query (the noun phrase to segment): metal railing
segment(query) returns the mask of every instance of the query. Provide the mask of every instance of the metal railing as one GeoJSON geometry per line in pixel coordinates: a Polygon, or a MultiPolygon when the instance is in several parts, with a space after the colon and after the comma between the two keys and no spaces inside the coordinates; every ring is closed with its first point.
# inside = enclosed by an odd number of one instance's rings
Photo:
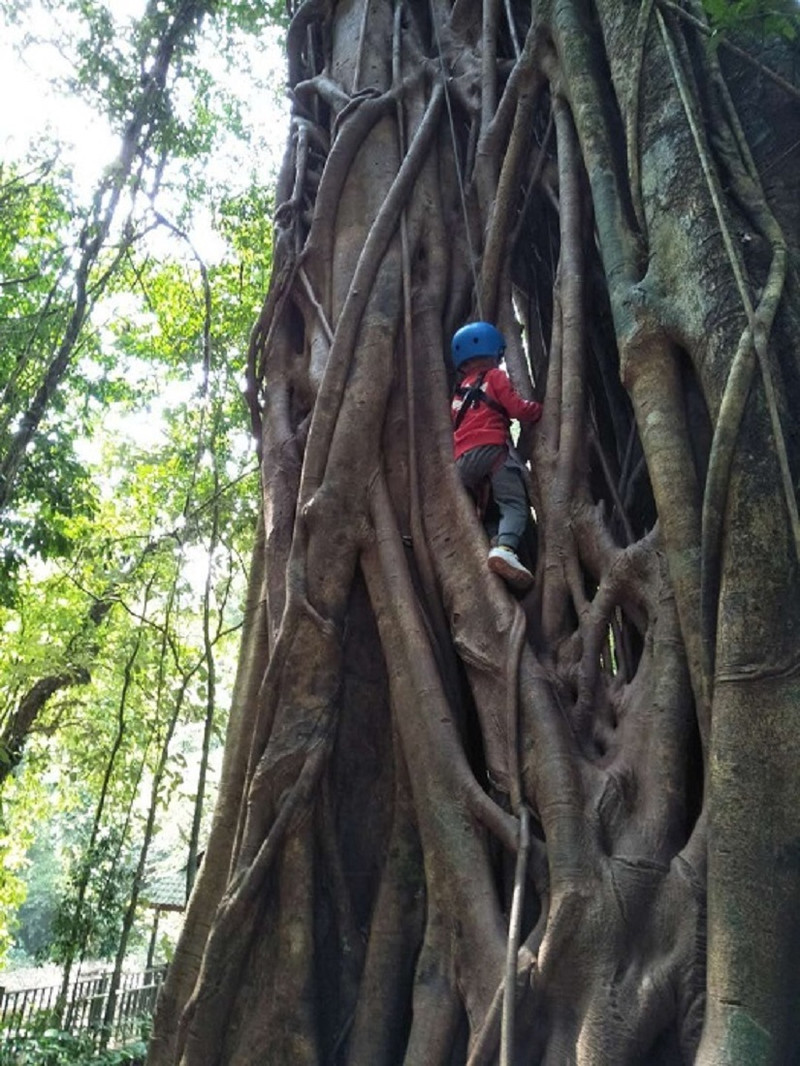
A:
{"type": "Polygon", "coordinates": [[[0,986],[0,1042],[23,1039],[33,1032],[48,1028],[61,1030],[76,1035],[91,1035],[97,1044],[121,1043],[141,1036],[149,1027],[158,992],[165,976],[165,966],[142,971],[122,973],[118,989],[111,995],[112,970],[77,978],[70,986],[66,996],[61,996],[61,985],[11,991],[0,986]]]}

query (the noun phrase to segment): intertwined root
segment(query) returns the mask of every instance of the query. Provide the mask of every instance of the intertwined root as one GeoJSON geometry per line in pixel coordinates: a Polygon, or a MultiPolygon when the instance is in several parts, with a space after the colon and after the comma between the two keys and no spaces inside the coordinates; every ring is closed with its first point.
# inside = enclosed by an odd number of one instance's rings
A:
{"type": "MultiPolygon", "coordinates": [[[[702,153],[686,119],[681,28],[656,19],[653,7],[600,2],[590,25],[580,3],[558,3],[529,26],[517,11],[513,34],[495,5],[440,7],[308,3],[301,5],[288,36],[295,115],[280,187],[273,280],[251,349],[250,395],[262,445],[264,499],[262,611],[251,614],[229,744],[229,766],[214,832],[160,1020],[151,1062],[442,1066],[523,1060],[546,1065],[690,1063],[700,1040],[705,984],[707,811],[704,766],[712,745],[713,663],[731,663],[742,643],[724,609],[725,589],[752,588],[759,572],[741,546],[756,533],[740,502],[760,477],[765,499],[782,501],[780,465],[754,471],[738,454],[737,433],[764,444],[771,404],[742,426],[726,403],[731,355],[749,326],[730,306],[731,266],[702,153]],[[498,321],[508,340],[508,368],[519,390],[545,396],[545,414],[528,447],[537,549],[535,590],[519,605],[485,566],[487,545],[452,468],[444,349],[451,329],[475,314],[498,321]],[[733,499],[744,535],[703,520],[703,497],[719,518],[733,499]],[[716,641],[708,625],[708,597],[721,607],[716,641]],[[177,1045],[169,1036],[191,987],[177,1045]]],[[[792,543],[790,524],[773,509],[769,525],[780,567],[792,543]]],[[[797,610],[782,593],[770,606],[770,625],[797,610]]],[[[694,53],[694,85],[708,88],[709,67],[694,53]]],[[[775,311],[776,266],[760,306],[775,311]]]]}

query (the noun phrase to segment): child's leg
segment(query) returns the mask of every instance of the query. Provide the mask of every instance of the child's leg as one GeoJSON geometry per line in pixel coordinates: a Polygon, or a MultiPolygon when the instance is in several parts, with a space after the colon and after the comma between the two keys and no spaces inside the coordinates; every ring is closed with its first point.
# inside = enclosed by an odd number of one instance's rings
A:
{"type": "Polygon", "coordinates": [[[456,460],[456,466],[463,485],[470,494],[476,506],[477,513],[489,537],[496,533],[496,528],[490,528],[486,521],[486,510],[490,495],[491,473],[503,460],[506,454],[506,449],[500,446],[478,446],[465,453],[456,460]]]}
{"type": "Polygon", "coordinates": [[[530,509],[526,489],[520,472],[514,460],[510,457],[492,476],[492,489],[494,498],[500,512],[500,517],[497,541],[499,545],[506,546],[516,552],[527,523],[530,509]]]}
{"type": "Polygon", "coordinates": [[[528,519],[529,507],[526,492],[517,461],[512,458],[505,447],[493,446],[480,446],[462,455],[456,462],[462,482],[466,488],[474,492],[481,478],[490,478],[495,503],[500,514],[497,546],[490,549],[487,562],[489,569],[499,576],[518,592],[525,593],[533,583],[533,576],[517,558],[516,551],[528,519]]]}
{"type": "Polygon", "coordinates": [[[475,491],[484,479],[491,477],[492,473],[507,453],[507,449],[502,446],[492,445],[483,445],[472,449],[461,455],[455,462],[463,485],[469,491],[475,491]]]}

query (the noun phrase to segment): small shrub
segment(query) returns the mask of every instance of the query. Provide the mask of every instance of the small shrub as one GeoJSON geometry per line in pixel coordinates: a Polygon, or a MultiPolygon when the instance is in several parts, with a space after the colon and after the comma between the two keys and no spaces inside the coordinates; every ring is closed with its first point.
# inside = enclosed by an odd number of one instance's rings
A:
{"type": "Polygon", "coordinates": [[[99,1050],[94,1047],[92,1038],[86,1035],[77,1036],[59,1030],[51,1029],[35,1035],[16,1037],[0,1045],[0,1066],[140,1066],[146,1056],[146,1043],[140,1040],[120,1048],[99,1050]]]}

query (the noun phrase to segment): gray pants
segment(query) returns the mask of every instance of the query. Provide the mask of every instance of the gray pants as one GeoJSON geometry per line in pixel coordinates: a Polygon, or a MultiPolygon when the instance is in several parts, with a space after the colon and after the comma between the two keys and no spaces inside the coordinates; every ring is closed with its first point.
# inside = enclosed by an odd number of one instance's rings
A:
{"type": "Polygon", "coordinates": [[[492,493],[500,514],[497,536],[498,544],[507,546],[516,551],[529,517],[530,508],[519,459],[505,446],[485,445],[471,449],[456,460],[456,465],[463,484],[467,490],[476,492],[484,479],[488,478],[491,483],[492,493]]]}

